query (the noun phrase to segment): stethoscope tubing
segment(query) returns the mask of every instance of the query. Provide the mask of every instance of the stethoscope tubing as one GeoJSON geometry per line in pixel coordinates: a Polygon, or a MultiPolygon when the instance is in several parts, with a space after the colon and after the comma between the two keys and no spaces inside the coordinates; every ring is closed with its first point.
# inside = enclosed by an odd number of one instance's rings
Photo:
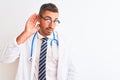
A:
{"type": "MultiPolygon", "coordinates": [[[[37,34],[37,32],[36,32],[33,37],[31,45],[30,55],[30,59],[32,59],[33,49],[34,45],[34,41],[37,34]]],[[[55,41],[58,48],[59,44],[59,43],[56,37],[55,38],[55,33],[53,31],[53,38],[50,43],[51,48],[54,41],[55,41]]]]}
{"type": "Polygon", "coordinates": [[[34,42],[35,38],[37,34],[37,32],[36,32],[33,37],[32,41],[31,48],[30,56],[32,57],[33,50],[34,42]]]}

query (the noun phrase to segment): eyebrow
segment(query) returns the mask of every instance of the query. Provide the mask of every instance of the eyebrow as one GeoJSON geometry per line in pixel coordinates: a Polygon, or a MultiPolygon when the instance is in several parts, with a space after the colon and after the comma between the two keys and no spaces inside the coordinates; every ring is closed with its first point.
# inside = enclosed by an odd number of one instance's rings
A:
{"type": "MultiPolygon", "coordinates": [[[[52,19],[50,16],[45,16],[45,18],[48,18],[52,19]]],[[[59,18],[55,18],[55,20],[57,19],[59,18]]]]}

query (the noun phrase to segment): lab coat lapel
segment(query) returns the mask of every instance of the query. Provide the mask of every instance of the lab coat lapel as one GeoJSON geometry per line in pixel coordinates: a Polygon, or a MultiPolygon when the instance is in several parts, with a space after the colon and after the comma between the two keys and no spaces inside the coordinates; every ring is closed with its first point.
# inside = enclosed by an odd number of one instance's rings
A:
{"type": "Polygon", "coordinates": [[[37,49],[38,45],[37,46],[38,41],[39,40],[35,38],[33,47],[34,49],[33,50],[32,59],[31,72],[31,80],[33,80],[35,69],[35,60],[36,58],[35,57],[37,53],[37,49]]]}

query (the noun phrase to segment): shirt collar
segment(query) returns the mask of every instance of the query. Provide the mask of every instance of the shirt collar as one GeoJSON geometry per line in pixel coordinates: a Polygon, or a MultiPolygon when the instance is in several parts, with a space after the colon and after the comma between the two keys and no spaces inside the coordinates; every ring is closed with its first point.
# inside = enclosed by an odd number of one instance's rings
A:
{"type": "MultiPolygon", "coordinates": [[[[42,36],[38,31],[37,34],[37,38],[40,39],[44,38],[46,37],[42,36]]],[[[47,36],[48,39],[52,39],[53,35],[53,32],[51,35],[47,36]]]]}

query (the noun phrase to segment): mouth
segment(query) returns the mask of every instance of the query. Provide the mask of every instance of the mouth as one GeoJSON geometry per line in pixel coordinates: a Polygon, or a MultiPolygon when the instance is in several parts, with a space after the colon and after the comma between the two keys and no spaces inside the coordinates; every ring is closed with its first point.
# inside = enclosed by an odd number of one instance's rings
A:
{"type": "Polygon", "coordinates": [[[51,33],[54,31],[51,29],[49,29],[48,32],[51,33]]]}
{"type": "Polygon", "coordinates": [[[47,33],[50,35],[53,31],[53,29],[47,29],[47,33]]]}
{"type": "Polygon", "coordinates": [[[53,29],[49,28],[46,30],[50,33],[54,32],[53,31],[53,29]]]}

